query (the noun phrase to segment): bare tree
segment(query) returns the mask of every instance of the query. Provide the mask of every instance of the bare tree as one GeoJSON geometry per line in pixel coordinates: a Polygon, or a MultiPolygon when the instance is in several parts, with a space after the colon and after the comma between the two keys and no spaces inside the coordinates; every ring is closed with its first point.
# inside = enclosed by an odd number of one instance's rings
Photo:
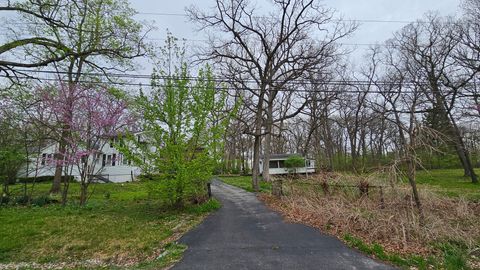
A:
{"type": "MultiPolygon", "coordinates": [[[[337,54],[335,42],[356,30],[354,25],[332,20],[333,12],[321,6],[316,0],[277,0],[273,1],[272,11],[265,15],[260,15],[255,6],[246,0],[216,0],[215,10],[207,14],[193,7],[187,10],[192,20],[198,23],[201,29],[214,30],[221,34],[210,37],[210,46],[202,53],[202,60],[213,60],[232,85],[240,90],[247,90],[250,94],[245,98],[250,99],[249,105],[253,105],[250,110],[254,116],[253,123],[248,133],[254,137],[253,173],[252,182],[254,189],[258,190],[260,152],[262,138],[266,135],[271,133],[274,123],[273,114],[273,108],[279,92],[285,90],[291,82],[305,77],[309,74],[319,72],[324,65],[337,54]]],[[[270,148],[269,142],[266,142],[264,163],[268,164],[270,148]]],[[[298,114],[300,107],[291,114],[298,114]]],[[[262,173],[268,175],[268,169],[262,173]]]]}
{"type": "Polygon", "coordinates": [[[423,91],[431,104],[437,111],[439,115],[447,125],[443,131],[451,140],[462,165],[466,176],[471,177],[473,183],[479,182],[473,168],[469,154],[464,142],[454,114],[459,94],[471,81],[476,73],[462,67],[454,57],[454,53],[459,44],[454,23],[450,18],[441,18],[434,14],[428,14],[422,22],[409,24],[396,34],[390,45],[395,47],[403,57],[401,60],[414,84],[423,91]]]}

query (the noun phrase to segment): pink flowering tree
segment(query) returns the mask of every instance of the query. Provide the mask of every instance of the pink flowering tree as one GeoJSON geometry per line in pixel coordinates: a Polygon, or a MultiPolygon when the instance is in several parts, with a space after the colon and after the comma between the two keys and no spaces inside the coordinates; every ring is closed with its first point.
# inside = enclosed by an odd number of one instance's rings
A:
{"type": "MultiPolygon", "coordinates": [[[[81,189],[80,204],[84,206],[88,197],[88,188],[93,182],[102,168],[98,161],[102,154],[103,147],[114,137],[126,130],[134,121],[128,111],[126,102],[113,90],[98,86],[90,87],[60,83],[56,85],[42,88],[38,91],[43,108],[48,109],[53,116],[50,120],[49,126],[56,130],[58,141],[60,146],[54,158],[49,161],[56,167],[61,166],[65,176],[70,176],[73,169],[78,170],[81,189]]],[[[65,177],[62,200],[66,203],[69,183],[69,177],[65,177]]]]}

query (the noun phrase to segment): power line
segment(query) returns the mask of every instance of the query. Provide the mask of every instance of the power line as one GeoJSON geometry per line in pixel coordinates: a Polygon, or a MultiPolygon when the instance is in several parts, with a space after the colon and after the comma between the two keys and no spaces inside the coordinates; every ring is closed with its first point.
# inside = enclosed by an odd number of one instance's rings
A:
{"type": "MultiPolygon", "coordinates": [[[[378,85],[398,85],[401,83],[389,81],[378,81],[374,82],[365,80],[333,80],[323,81],[303,79],[297,79],[289,82],[288,84],[305,85],[332,85],[336,86],[349,85],[347,86],[356,85],[370,85],[375,83],[378,85]]],[[[151,80],[153,75],[141,74],[117,73],[92,73],[82,72],[80,75],[96,77],[109,77],[129,79],[146,79],[151,80]]],[[[72,73],[59,71],[45,70],[26,70],[20,69],[16,72],[25,73],[34,73],[49,74],[76,75],[76,73],[72,73]]],[[[218,78],[218,77],[211,80],[218,83],[229,83],[233,84],[238,82],[237,81],[229,78],[218,78]]],[[[155,79],[166,80],[171,79],[176,80],[172,76],[155,74],[155,79]]],[[[196,76],[185,76],[181,78],[194,81],[198,81],[203,78],[196,76]]],[[[252,79],[243,79],[239,78],[239,80],[249,83],[256,83],[256,80],[252,79]]],[[[417,85],[419,82],[404,82],[400,85],[417,85]]],[[[31,76],[32,79],[38,79],[32,76],[31,76]]],[[[30,77],[26,76],[24,77],[28,78],[30,77]]],[[[113,81],[108,83],[114,83],[113,81]]],[[[137,83],[132,85],[138,85],[137,83]]],[[[58,80],[54,78],[53,80],[58,80]]]]}
{"type": "MultiPolygon", "coordinates": [[[[302,89],[284,88],[275,90],[279,92],[302,93],[320,93],[343,94],[391,94],[414,93],[414,91],[406,89],[402,89],[402,91],[390,90],[383,91],[377,90],[370,90],[366,91],[351,89],[310,89],[312,90],[302,89]]],[[[331,86],[366,86],[373,85],[382,86],[380,85],[389,86],[413,86],[413,83],[405,83],[389,82],[385,81],[377,82],[355,81],[317,81],[314,85],[331,86]]],[[[155,88],[150,84],[122,82],[107,82],[87,80],[81,80],[77,83],[104,85],[106,84],[122,86],[133,86],[143,88],[155,88]]],[[[218,86],[214,88],[219,91],[260,91],[260,88],[238,87],[218,86]]],[[[20,79],[44,81],[68,82],[69,81],[64,79],[44,78],[38,78],[17,76],[17,78],[20,79]]],[[[156,84],[156,87],[166,86],[166,84],[156,84]]],[[[0,75],[0,77],[7,78],[5,75],[0,75]]],[[[219,82],[225,82],[224,80],[219,82]]]]}
{"type": "MultiPolygon", "coordinates": [[[[331,22],[341,22],[343,21],[348,22],[352,22],[373,23],[393,23],[400,24],[419,23],[427,23],[429,22],[420,21],[398,20],[392,20],[370,19],[332,19],[331,22]]],[[[173,13],[153,12],[138,12],[135,14],[142,15],[148,15],[161,16],[182,17],[188,17],[188,15],[184,13],[173,13]]],[[[256,17],[260,17],[262,16],[258,16],[256,17]]]]}
{"type": "MultiPolygon", "coordinates": [[[[328,22],[345,22],[372,23],[379,23],[402,24],[409,24],[413,23],[422,24],[426,24],[430,23],[427,21],[415,20],[416,21],[404,20],[392,20],[372,19],[332,19],[328,22]]],[[[148,15],[178,17],[188,17],[188,15],[183,13],[171,13],[151,12],[138,12],[134,15],[148,15]]],[[[9,24],[18,25],[35,25],[35,23],[21,22],[9,22],[9,24]]],[[[256,17],[260,17],[262,16],[258,16],[256,17]]]]}
{"type": "MultiPolygon", "coordinates": [[[[391,45],[379,43],[348,43],[336,42],[335,44],[341,45],[344,46],[374,46],[391,47],[395,47],[395,45],[391,45]]],[[[205,39],[193,39],[181,38],[177,38],[181,41],[196,42],[209,42],[209,40],[205,39]]],[[[146,38],[143,40],[154,41],[165,41],[168,39],[164,38],[146,38]]],[[[9,35],[4,33],[0,33],[1,36],[9,37],[9,35]]],[[[29,38],[27,37],[17,37],[20,38],[29,38]]]]}

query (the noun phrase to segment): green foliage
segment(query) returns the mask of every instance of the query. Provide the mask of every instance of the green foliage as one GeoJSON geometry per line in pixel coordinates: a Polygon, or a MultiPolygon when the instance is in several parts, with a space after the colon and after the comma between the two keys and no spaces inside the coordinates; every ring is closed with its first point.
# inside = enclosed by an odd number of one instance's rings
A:
{"type": "Polygon", "coordinates": [[[305,167],[305,159],[302,157],[298,155],[292,155],[285,160],[285,167],[289,169],[290,172],[295,173],[296,173],[297,169],[300,168],[305,167]]]}
{"type": "Polygon", "coordinates": [[[21,143],[21,139],[22,137],[18,129],[18,125],[14,116],[0,115],[0,180],[3,185],[3,189],[0,195],[0,201],[4,201],[9,196],[8,185],[15,183],[17,175],[22,166],[26,161],[26,155],[21,143]]]}
{"type": "Polygon", "coordinates": [[[285,166],[288,168],[296,168],[305,167],[305,159],[302,157],[297,155],[293,155],[291,156],[285,160],[285,166]]]}
{"type": "Polygon", "coordinates": [[[130,7],[127,0],[104,0],[76,1],[60,0],[49,3],[29,1],[20,1],[16,5],[29,11],[48,15],[52,21],[59,22],[54,24],[44,22],[44,20],[29,13],[22,13],[25,21],[34,22],[38,27],[25,29],[33,36],[47,38],[53,42],[50,46],[37,46],[31,53],[38,57],[53,53],[57,55],[72,53],[81,54],[82,60],[90,60],[84,65],[96,70],[102,65],[108,64],[128,67],[132,67],[132,59],[140,55],[145,51],[142,33],[143,25],[134,19],[136,11],[130,7]]]}
{"type": "Polygon", "coordinates": [[[175,55],[175,59],[170,58],[164,69],[154,73],[152,77],[153,90],[147,94],[142,92],[137,99],[136,104],[143,117],[143,133],[139,136],[144,137],[144,141],[131,137],[124,152],[148,174],[157,175],[149,183],[150,196],[170,205],[182,206],[188,201],[204,201],[206,197],[206,183],[212,176],[215,168],[219,165],[223,147],[222,139],[230,118],[232,114],[226,113],[226,92],[217,92],[217,86],[214,80],[212,72],[209,66],[200,70],[194,82],[191,78],[187,65],[183,60],[183,50],[177,47],[173,37],[169,37],[165,51],[166,58],[175,55]]]}

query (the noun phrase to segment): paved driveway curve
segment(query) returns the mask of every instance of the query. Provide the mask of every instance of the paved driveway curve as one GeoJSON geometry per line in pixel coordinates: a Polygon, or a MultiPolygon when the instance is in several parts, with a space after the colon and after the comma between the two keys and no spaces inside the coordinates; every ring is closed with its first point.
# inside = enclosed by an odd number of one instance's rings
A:
{"type": "Polygon", "coordinates": [[[222,208],[210,216],[199,226],[182,237],[179,242],[188,246],[183,258],[173,269],[227,269],[231,270],[242,269],[382,269],[395,269],[384,264],[371,259],[360,253],[349,248],[336,238],[323,234],[317,230],[301,224],[293,224],[283,221],[280,215],[270,210],[251,193],[215,180],[212,185],[212,192],[222,203],[222,208]]]}

